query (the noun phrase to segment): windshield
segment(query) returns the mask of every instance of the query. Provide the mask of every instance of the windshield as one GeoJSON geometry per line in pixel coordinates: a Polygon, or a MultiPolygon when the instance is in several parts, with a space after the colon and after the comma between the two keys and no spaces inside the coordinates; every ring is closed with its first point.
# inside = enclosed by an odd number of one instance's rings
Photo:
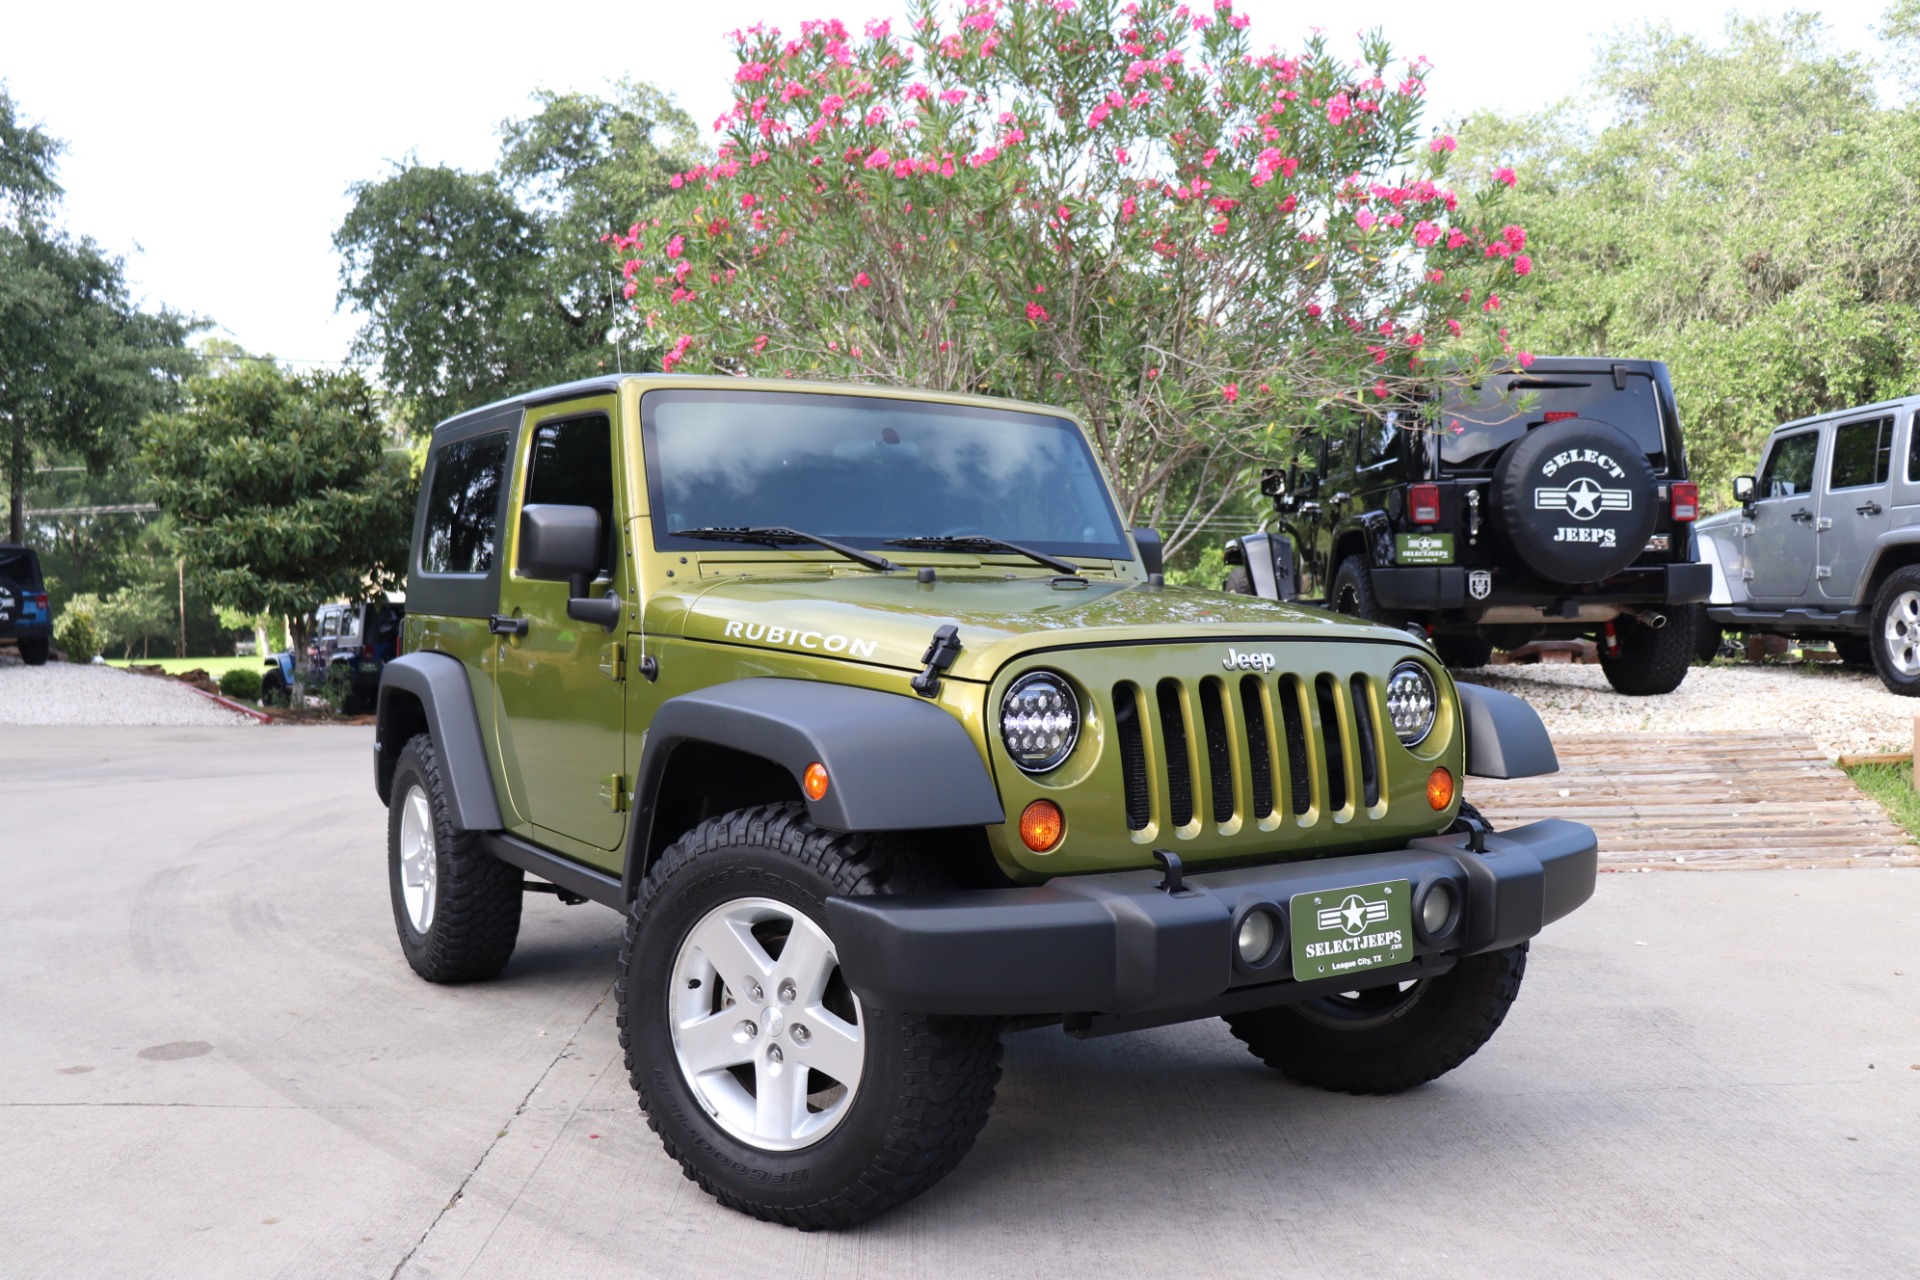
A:
{"type": "Polygon", "coordinates": [[[655,545],[660,550],[711,549],[714,544],[670,536],[672,531],[708,527],[783,526],[874,550],[891,539],[920,536],[987,536],[1060,556],[1131,559],[1133,553],[1083,435],[1067,419],[1015,411],[849,395],[700,390],[656,390],[644,395],[642,409],[655,545]]]}
{"type": "Polygon", "coordinates": [[[1534,377],[1507,375],[1491,377],[1478,387],[1450,390],[1443,401],[1439,423],[1443,462],[1456,466],[1491,465],[1493,455],[1532,426],[1571,417],[1599,421],[1615,427],[1643,449],[1654,469],[1663,471],[1665,447],[1654,379],[1644,374],[1625,372],[1617,389],[1611,371],[1588,373],[1552,373],[1534,377]],[[1531,392],[1535,402],[1525,412],[1517,409],[1514,402],[1531,392]]]}

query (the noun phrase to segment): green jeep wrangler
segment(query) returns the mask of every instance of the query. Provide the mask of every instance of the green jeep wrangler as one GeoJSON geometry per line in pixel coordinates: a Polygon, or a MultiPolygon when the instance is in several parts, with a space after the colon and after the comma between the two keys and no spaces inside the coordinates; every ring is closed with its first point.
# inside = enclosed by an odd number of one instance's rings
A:
{"type": "Polygon", "coordinates": [[[526,890],[608,905],[626,916],[615,995],[627,1065],[649,1123],[689,1177],[729,1207],[803,1228],[851,1225],[917,1195],[954,1168],[988,1118],[1005,1030],[1050,1024],[1084,1038],[1219,1015],[1257,1057],[1300,1082],[1355,1092],[1401,1091],[1452,1070],[1488,1040],[1518,992],[1530,937],[1590,897],[1597,863],[1590,829],[1554,820],[1493,834],[1460,795],[1463,775],[1517,777],[1557,768],[1545,728],[1519,699],[1452,683],[1433,651],[1407,633],[1304,607],[1162,585],[1157,534],[1126,529],[1081,425],[1058,410],[979,397],[648,374],[572,383],[459,415],[434,431],[412,546],[404,656],[386,666],[379,691],[375,782],[389,813],[390,890],[402,951],[423,979],[452,984],[497,976],[512,954],[526,890]]]}

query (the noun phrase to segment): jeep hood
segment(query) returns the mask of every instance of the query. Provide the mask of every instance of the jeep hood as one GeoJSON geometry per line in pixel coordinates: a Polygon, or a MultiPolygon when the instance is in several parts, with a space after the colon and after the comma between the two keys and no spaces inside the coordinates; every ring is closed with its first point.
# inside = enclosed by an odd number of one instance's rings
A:
{"type": "Polygon", "coordinates": [[[1080,585],[1041,575],[1009,575],[1003,572],[942,572],[936,583],[920,584],[911,575],[837,571],[733,576],[654,600],[648,608],[648,628],[696,640],[836,657],[917,671],[937,627],[955,624],[963,648],[949,675],[963,679],[989,681],[998,668],[1022,653],[1053,648],[1144,642],[1188,643],[1206,639],[1281,642],[1304,639],[1408,640],[1404,633],[1319,609],[1194,588],[1156,587],[1137,581],[1092,579],[1080,585]]]}

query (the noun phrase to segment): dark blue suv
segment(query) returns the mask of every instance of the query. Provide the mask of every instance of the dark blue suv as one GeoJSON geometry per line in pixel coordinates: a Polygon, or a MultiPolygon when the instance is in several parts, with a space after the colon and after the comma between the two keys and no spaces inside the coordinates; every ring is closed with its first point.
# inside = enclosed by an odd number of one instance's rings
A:
{"type": "Polygon", "coordinates": [[[29,547],[0,543],[0,640],[13,639],[25,664],[35,666],[46,664],[51,650],[52,616],[37,554],[29,547]]]}

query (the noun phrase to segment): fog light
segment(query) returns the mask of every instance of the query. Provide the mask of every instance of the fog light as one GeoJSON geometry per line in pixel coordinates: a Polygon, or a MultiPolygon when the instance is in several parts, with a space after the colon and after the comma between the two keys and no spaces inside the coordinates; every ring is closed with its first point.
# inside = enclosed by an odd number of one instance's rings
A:
{"type": "Polygon", "coordinates": [[[1241,963],[1250,966],[1257,966],[1271,951],[1276,935],[1274,918],[1268,911],[1256,909],[1248,912],[1240,924],[1236,939],[1236,947],[1241,963]]]}
{"type": "Polygon", "coordinates": [[[803,789],[808,799],[815,801],[822,799],[829,789],[829,776],[823,764],[817,761],[812,763],[805,769],[802,781],[803,789]]]}
{"type": "Polygon", "coordinates": [[[1436,937],[1442,934],[1452,916],[1454,908],[1454,894],[1451,886],[1444,881],[1433,884],[1429,890],[1421,910],[1421,923],[1424,930],[1429,936],[1436,937]]]}
{"type": "Polygon", "coordinates": [[[1023,843],[1031,850],[1038,853],[1049,852],[1059,844],[1064,834],[1064,816],[1059,806],[1051,800],[1035,800],[1023,810],[1018,824],[1023,843]]]}
{"type": "Polygon", "coordinates": [[[1449,771],[1443,767],[1436,767],[1430,774],[1426,787],[1427,797],[1431,808],[1436,811],[1444,810],[1450,806],[1454,799],[1455,786],[1453,777],[1449,771]]]}

